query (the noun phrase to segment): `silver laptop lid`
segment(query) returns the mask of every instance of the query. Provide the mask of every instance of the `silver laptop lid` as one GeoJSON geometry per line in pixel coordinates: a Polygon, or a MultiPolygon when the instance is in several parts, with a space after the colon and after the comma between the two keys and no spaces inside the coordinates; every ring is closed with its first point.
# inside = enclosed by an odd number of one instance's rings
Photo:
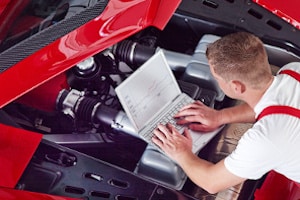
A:
{"type": "Polygon", "coordinates": [[[164,55],[162,50],[160,50],[156,53],[132,74],[118,86],[117,86],[115,90],[118,97],[125,111],[132,123],[135,127],[137,131],[141,130],[144,125],[148,124],[151,119],[161,110],[181,93],[181,91],[164,55]]]}

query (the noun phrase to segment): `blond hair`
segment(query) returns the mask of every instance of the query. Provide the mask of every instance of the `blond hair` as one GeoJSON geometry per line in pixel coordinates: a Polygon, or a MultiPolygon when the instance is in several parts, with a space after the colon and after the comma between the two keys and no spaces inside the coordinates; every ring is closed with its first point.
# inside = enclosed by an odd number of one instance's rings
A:
{"type": "Polygon", "coordinates": [[[210,64],[213,68],[215,73],[222,77],[226,81],[234,80],[238,80],[248,84],[252,87],[258,89],[265,83],[268,81],[271,74],[270,66],[268,60],[267,54],[262,41],[257,37],[252,34],[245,32],[237,32],[225,36],[211,44],[208,45],[206,53],[207,58],[210,64]]]}

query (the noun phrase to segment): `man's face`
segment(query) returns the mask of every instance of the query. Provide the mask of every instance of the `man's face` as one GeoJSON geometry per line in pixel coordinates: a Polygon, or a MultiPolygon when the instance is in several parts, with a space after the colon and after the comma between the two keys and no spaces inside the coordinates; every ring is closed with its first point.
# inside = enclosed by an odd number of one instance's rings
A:
{"type": "Polygon", "coordinates": [[[227,81],[225,80],[219,75],[215,73],[214,69],[211,64],[209,64],[211,72],[213,76],[217,82],[222,91],[229,97],[232,98],[236,99],[237,98],[232,88],[231,81],[227,81]]]}

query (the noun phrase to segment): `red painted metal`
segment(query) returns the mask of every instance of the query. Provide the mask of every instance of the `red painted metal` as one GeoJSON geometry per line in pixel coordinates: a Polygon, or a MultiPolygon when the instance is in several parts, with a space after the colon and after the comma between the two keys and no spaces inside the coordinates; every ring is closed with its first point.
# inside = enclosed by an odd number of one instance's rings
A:
{"type": "Polygon", "coordinates": [[[11,0],[1,0],[0,3],[0,16],[1,14],[7,6],[10,1],[11,0]]]}
{"type": "Polygon", "coordinates": [[[295,182],[290,180],[284,176],[274,171],[270,171],[272,172],[269,172],[265,180],[260,189],[257,189],[254,194],[255,200],[272,200],[276,199],[285,200],[299,200],[300,198],[300,188],[295,182]]]}
{"type": "Polygon", "coordinates": [[[18,102],[32,107],[35,108],[46,111],[54,111],[56,107],[57,99],[58,96],[60,91],[64,89],[69,89],[69,87],[65,73],[62,73],[36,88],[30,91],[16,100],[18,102]]]}
{"type": "Polygon", "coordinates": [[[36,133],[0,124],[0,131],[1,129],[0,139],[0,187],[14,188],[16,186],[17,182],[31,159],[35,151],[41,140],[42,136],[41,134],[36,133]]]}
{"type": "Polygon", "coordinates": [[[288,22],[294,26],[298,29],[300,29],[300,14],[299,9],[300,5],[300,1],[296,0],[252,0],[255,2],[259,4],[270,11],[278,16],[284,20],[288,22]]]}
{"type": "Polygon", "coordinates": [[[18,190],[13,189],[3,188],[0,187],[0,196],[2,200],[21,200],[19,199],[26,200],[80,200],[78,199],[72,198],[59,196],[44,194],[18,190]]]}
{"type": "Polygon", "coordinates": [[[66,35],[28,57],[0,74],[0,90],[2,94],[0,97],[0,107],[4,106],[31,90],[51,79],[61,73],[65,71],[84,59],[95,54],[141,30],[149,26],[154,26],[160,29],[164,27],[180,3],[180,0],[174,0],[170,1],[164,0],[111,0],[102,14],[98,17],[66,35]]]}
{"type": "Polygon", "coordinates": [[[9,28],[19,15],[29,3],[29,0],[25,0],[21,1],[17,0],[10,0],[12,1],[2,3],[2,7],[0,4],[2,10],[0,13],[0,20],[1,24],[0,29],[0,45],[1,43],[8,33],[9,28]]]}

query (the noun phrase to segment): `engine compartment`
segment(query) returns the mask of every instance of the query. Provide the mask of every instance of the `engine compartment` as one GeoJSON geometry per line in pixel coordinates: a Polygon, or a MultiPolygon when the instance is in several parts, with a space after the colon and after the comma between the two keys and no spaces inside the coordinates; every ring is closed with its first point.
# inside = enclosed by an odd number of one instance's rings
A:
{"type": "Polygon", "coordinates": [[[153,42],[156,36],[148,34],[159,30],[151,27],[89,58],[84,60],[66,72],[56,77],[18,99],[3,109],[9,115],[15,126],[44,134],[43,138],[64,146],[71,148],[144,176],[153,180],[177,189],[181,189],[187,178],[182,170],[166,156],[154,150],[137,136],[134,129],[122,107],[113,89],[131,74],[157,51],[162,49],[171,68],[178,81],[181,90],[197,100],[201,101],[210,107],[222,108],[225,96],[216,83],[209,71],[209,67],[204,55],[207,43],[218,38],[217,36],[209,35],[202,38],[192,55],[164,49],[153,42]],[[162,163],[160,167],[153,163],[162,163]],[[166,165],[169,170],[165,171],[166,165]],[[130,145],[135,142],[134,146],[130,145]]]}

